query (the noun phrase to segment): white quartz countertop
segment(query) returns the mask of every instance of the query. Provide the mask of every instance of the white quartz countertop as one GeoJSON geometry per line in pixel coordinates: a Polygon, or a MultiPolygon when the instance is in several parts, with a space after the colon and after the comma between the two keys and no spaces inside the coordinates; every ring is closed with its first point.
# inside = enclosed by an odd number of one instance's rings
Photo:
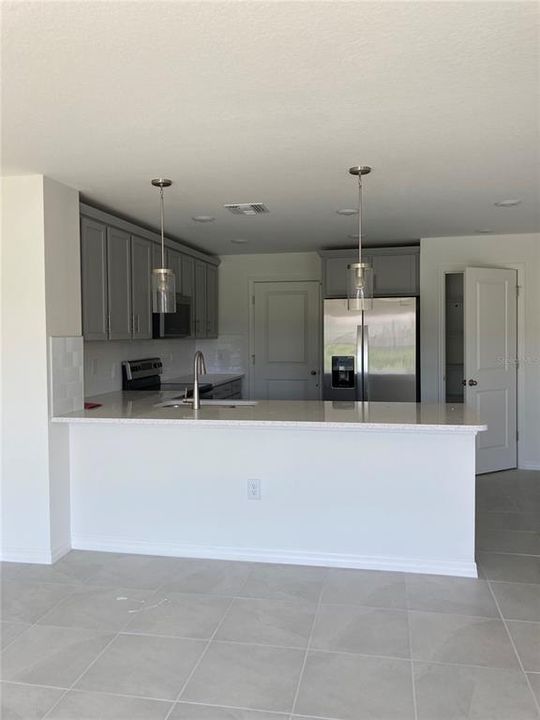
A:
{"type": "MultiPolygon", "coordinates": [[[[215,373],[211,374],[199,375],[199,381],[201,385],[210,384],[215,387],[235,381],[243,378],[244,374],[240,373],[232,374],[215,373]]],[[[194,379],[193,375],[185,375],[180,377],[168,378],[162,378],[161,381],[163,385],[173,384],[178,385],[184,384],[188,386],[193,385],[194,379]]]]}
{"type": "Polygon", "coordinates": [[[114,392],[87,398],[88,402],[100,403],[100,407],[89,410],[80,410],[52,418],[53,422],[70,423],[101,423],[176,424],[184,426],[238,427],[253,426],[335,430],[373,431],[478,432],[487,429],[469,409],[459,404],[346,402],[328,401],[258,401],[257,405],[232,407],[214,406],[204,406],[196,411],[189,407],[155,407],[159,403],[179,396],[177,391],[131,392],[114,392]]]}

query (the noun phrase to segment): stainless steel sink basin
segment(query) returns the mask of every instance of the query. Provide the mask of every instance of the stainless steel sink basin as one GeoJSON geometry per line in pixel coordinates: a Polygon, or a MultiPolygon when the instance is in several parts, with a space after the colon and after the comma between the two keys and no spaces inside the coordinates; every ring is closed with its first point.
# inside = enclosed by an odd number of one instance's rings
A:
{"type": "MultiPolygon", "coordinates": [[[[207,400],[201,399],[201,407],[208,406],[228,407],[228,408],[256,406],[258,401],[242,400],[207,400]]],[[[174,407],[178,408],[183,407],[191,407],[191,401],[182,399],[171,399],[156,404],[154,407],[174,407]]]]}

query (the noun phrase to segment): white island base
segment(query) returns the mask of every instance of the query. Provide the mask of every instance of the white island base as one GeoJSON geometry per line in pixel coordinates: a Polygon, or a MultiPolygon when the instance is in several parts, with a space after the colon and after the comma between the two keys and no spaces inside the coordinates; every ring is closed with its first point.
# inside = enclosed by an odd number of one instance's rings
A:
{"type": "Polygon", "coordinates": [[[57,419],[70,423],[72,546],[78,549],[402,571],[477,577],[474,555],[475,472],[475,435],[483,427],[471,424],[382,423],[350,422],[293,422],[237,420],[239,413],[254,413],[251,409],[227,410],[235,420],[228,420],[223,410],[212,420],[211,409],[200,411],[196,419],[168,417],[122,419],[100,418],[87,413],[57,419]],[[247,484],[250,479],[260,480],[261,499],[248,499],[247,484]]]}

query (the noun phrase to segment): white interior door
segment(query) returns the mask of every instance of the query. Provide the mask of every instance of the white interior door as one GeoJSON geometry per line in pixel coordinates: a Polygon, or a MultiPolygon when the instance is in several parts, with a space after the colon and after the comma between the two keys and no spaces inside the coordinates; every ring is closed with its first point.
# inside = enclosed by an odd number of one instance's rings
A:
{"type": "Polygon", "coordinates": [[[317,400],[320,396],[319,384],[320,372],[320,284],[314,281],[282,282],[254,282],[254,288],[252,373],[254,399],[283,400],[317,400]]]}
{"type": "Polygon", "coordinates": [[[472,267],[465,270],[464,289],[465,403],[475,410],[489,429],[477,435],[477,473],[484,473],[517,467],[517,367],[515,362],[517,345],[517,279],[516,270],[472,267]]]}

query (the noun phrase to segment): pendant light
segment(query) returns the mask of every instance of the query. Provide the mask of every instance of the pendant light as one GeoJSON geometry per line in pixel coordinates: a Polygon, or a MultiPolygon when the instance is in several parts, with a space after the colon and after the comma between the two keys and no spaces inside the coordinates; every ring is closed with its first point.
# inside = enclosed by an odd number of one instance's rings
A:
{"type": "Polygon", "coordinates": [[[358,261],[347,266],[348,276],[347,280],[348,294],[347,306],[349,311],[355,311],[359,312],[367,309],[373,290],[373,275],[372,268],[369,263],[363,262],[362,253],[362,176],[371,173],[371,167],[367,166],[356,166],[349,169],[350,174],[358,177],[358,261]]]}
{"type": "Polygon", "coordinates": [[[152,270],[152,309],[154,313],[174,313],[176,310],[176,284],[174,272],[165,266],[164,223],[164,188],[172,186],[172,180],[164,178],[156,178],[151,181],[152,186],[160,188],[160,213],[161,235],[161,266],[152,270]]]}

